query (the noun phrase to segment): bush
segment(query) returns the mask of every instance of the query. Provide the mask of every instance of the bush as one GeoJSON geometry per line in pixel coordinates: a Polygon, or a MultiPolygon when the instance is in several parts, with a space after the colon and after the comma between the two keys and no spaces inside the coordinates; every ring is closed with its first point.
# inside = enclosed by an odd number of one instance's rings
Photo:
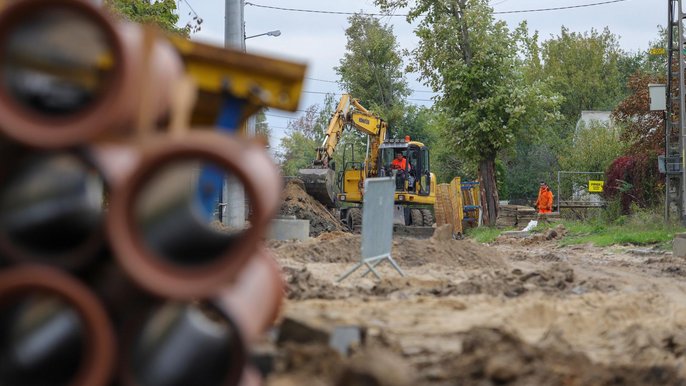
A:
{"type": "Polygon", "coordinates": [[[659,172],[657,166],[657,153],[628,155],[620,157],[614,160],[607,170],[604,195],[608,202],[615,199],[619,201],[622,215],[631,213],[632,204],[639,208],[647,208],[658,207],[662,201],[664,178],[659,172]]]}

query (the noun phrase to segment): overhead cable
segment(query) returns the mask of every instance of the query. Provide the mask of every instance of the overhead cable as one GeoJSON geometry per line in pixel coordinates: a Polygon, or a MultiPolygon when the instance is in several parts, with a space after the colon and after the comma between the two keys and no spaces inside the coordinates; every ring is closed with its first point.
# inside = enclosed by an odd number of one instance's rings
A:
{"type": "MultiPolygon", "coordinates": [[[[565,10],[569,9],[590,7],[623,2],[630,0],[610,0],[606,1],[585,4],[546,8],[503,11],[496,11],[492,14],[505,14],[526,13],[550,11],[565,10]]],[[[263,5],[250,2],[246,2],[245,5],[255,6],[254,7],[285,11],[324,14],[349,15],[359,14],[363,12],[353,12],[331,11],[322,10],[302,9],[291,8],[263,5]]],[[[362,13],[371,16],[407,17],[409,14],[397,14],[375,13],[362,13]]]]}

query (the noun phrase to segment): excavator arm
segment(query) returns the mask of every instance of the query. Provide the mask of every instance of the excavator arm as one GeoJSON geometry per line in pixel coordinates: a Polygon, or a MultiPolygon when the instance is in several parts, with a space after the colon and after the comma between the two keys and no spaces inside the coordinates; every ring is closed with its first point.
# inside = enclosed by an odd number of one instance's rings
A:
{"type": "Polygon", "coordinates": [[[328,163],[332,158],[343,132],[346,127],[351,127],[371,137],[373,142],[380,143],[385,136],[387,129],[387,125],[385,121],[372,113],[362,106],[357,99],[352,98],[351,94],[343,94],[327,128],[327,132],[321,147],[317,148],[317,152],[314,164],[328,167],[328,163]]]}
{"type": "Polygon", "coordinates": [[[345,128],[350,127],[370,137],[370,151],[369,156],[365,163],[365,176],[371,176],[376,174],[375,168],[368,169],[368,165],[376,165],[379,146],[387,134],[387,125],[385,121],[362,106],[357,99],[353,98],[350,94],[343,94],[327,128],[326,134],[321,147],[317,148],[313,168],[299,170],[300,178],[304,181],[307,192],[328,207],[333,207],[335,194],[334,187],[335,174],[330,168],[330,163],[345,128]]]}

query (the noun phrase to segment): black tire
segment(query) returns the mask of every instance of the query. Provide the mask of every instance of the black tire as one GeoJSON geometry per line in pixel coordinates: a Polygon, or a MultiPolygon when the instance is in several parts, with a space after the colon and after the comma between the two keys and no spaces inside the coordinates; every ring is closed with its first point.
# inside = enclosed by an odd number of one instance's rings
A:
{"type": "Polygon", "coordinates": [[[423,226],[423,219],[422,212],[418,209],[411,209],[410,212],[412,225],[415,226],[423,226]]]}
{"type": "Polygon", "coordinates": [[[345,219],[342,219],[349,232],[352,232],[352,222],[351,215],[349,210],[347,210],[345,214],[345,219]]]}
{"type": "Polygon", "coordinates": [[[421,211],[423,219],[423,225],[426,226],[432,226],[434,223],[434,218],[432,213],[430,209],[421,209],[421,211]]]}
{"type": "Polygon", "coordinates": [[[351,208],[348,212],[348,226],[351,232],[356,233],[360,233],[362,225],[362,210],[359,208],[351,208]]]}

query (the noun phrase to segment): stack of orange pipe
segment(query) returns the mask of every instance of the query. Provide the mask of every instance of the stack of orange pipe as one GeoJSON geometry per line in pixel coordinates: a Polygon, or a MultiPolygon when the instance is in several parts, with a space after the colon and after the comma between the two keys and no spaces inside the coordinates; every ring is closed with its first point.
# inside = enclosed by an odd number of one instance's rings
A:
{"type": "Polygon", "coordinates": [[[116,21],[83,0],[26,0],[6,3],[0,9],[0,385],[125,385],[148,386],[185,385],[256,385],[261,380],[248,361],[249,345],[260,337],[277,317],[284,293],[280,269],[262,242],[279,205],[280,179],[277,168],[260,144],[211,131],[190,131],[179,137],[158,133],[142,142],[132,135],[143,104],[155,125],[161,128],[170,116],[169,86],[184,72],[182,62],[164,38],[146,36],[140,27],[116,21]],[[210,227],[194,208],[194,195],[204,188],[192,184],[197,165],[213,165],[242,183],[251,208],[248,226],[236,233],[210,227]]]}

